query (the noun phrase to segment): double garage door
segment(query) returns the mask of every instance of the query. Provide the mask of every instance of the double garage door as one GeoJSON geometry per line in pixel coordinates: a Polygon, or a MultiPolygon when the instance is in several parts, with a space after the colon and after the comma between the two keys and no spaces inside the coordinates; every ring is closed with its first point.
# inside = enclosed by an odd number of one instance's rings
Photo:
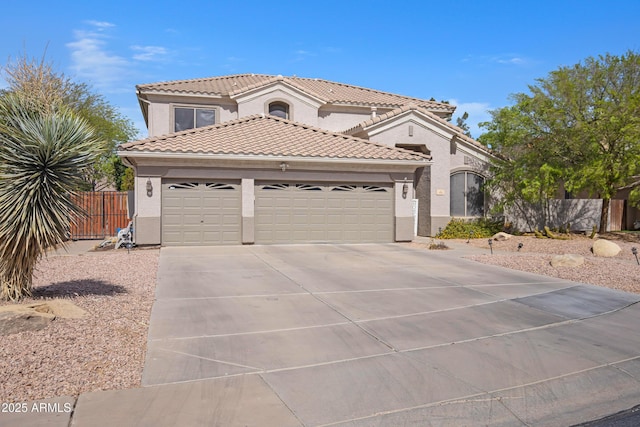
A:
{"type": "MultiPolygon", "coordinates": [[[[391,184],[365,185],[361,184],[291,183],[257,182],[255,188],[255,243],[264,244],[329,242],[336,243],[375,242],[393,242],[393,193],[391,184]]],[[[163,183],[162,202],[162,245],[206,245],[237,244],[241,243],[241,190],[239,182],[215,182],[177,181],[163,183]]]]}

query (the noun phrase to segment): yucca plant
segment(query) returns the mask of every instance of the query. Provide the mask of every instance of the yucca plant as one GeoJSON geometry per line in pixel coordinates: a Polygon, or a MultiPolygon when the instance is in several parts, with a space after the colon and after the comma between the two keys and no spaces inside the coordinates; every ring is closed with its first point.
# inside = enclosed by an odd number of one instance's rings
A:
{"type": "Polygon", "coordinates": [[[81,183],[82,173],[91,166],[101,151],[102,146],[87,123],[73,114],[70,110],[60,106],[43,105],[18,94],[8,93],[0,97],[0,278],[1,286],[0,299],[16,300],[31,295],[33,272],[37,262],[49,248],[64,244],[72,220],[83,212],[71,201],[71,196],[81,183]]]}

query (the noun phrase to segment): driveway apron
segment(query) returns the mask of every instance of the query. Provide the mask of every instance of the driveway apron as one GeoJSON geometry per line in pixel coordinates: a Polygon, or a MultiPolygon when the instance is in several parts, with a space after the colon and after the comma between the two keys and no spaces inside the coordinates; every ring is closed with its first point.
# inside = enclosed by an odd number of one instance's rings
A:
{"type": "MultiPolygon", "coordinates": [[[[582,284],[479,264],[462,258],[454,252],[426,251],[399,244],[369,245],[315,245],[167,248],[161,250],[155,303],[152,312],[142,390],[136,401],[145,403],[129,408],[140,419],[152,419],[153,425],[270,425],[276,426],[521,425],[570,425],[591,420],[638,405],[640,390],[640,296],[582,284]],[[189,414],[187,424],[175,414],[175,398],[189,414]]],[[[98,404],[102,395],[84,397],[83,412],[98,404]]]]}

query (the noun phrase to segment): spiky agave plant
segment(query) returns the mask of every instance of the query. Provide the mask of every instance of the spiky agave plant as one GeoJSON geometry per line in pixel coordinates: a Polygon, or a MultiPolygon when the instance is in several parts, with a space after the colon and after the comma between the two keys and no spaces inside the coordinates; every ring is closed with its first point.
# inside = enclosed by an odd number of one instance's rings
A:
{"type": "Polygon", "coordinates": [[[71,201],[71,196],[80,183],[82,174],[94,161],[99,154],[102,146],[87,123],[63,107],[40,106],[17,94],[6,94],[0,98],[0,278],[1,286],[0,299],[16,300],[31,295],[33,272],[37,262],[49,248],[64,244],[71,221],[83,212],[71,201]]]}

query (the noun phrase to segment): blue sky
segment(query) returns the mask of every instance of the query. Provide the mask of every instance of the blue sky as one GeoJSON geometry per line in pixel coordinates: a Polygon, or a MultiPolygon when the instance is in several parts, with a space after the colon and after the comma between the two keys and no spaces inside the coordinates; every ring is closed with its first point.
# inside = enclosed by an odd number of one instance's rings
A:
{"type": "Polygon", "coordinates": [[[46,49],[46,58],[54,63],[57,69],[76,80],[88,83],[143,130],[144,124],[135,96],[135,84],[241,73],[259,73],[320,78],[426,99],[448,100],[458,106],[457,113],[469,112],[473,136],[478,137],[481,132],[475,125],[490,118],[486,111],[510,104],[509,94],[527,91],[527,86],[561,66],[574,64],[587,57],[607,53],[619,55],[629,50],[640,51],[640,0],[576,1],[377,1],[324,0],[320,2],[292,1],[217,1],[179,2],[116,0],[98,2],[62,0],[54,1],[37,1],[4,3],[0,29],[0,65],[26,52],[30,56],[41,57],[46,49]]]}

